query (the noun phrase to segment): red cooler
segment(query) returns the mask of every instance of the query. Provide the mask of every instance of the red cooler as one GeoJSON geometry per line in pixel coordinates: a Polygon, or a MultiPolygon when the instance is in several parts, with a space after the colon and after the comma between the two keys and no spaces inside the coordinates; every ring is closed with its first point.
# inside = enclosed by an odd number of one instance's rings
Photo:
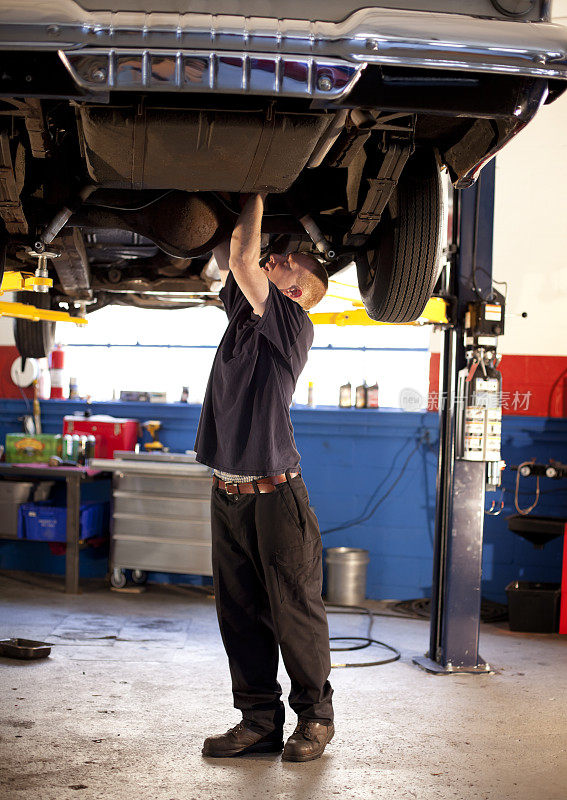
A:
{"type": "Polygon", "coordinates": [[[113,458],[115,450],[122,450],[133,451],[138,440],[138,421],[134,419],[118,418],[107,415],[94,415],[89,417],[79,416],[64,416],[63,435],[94,435],[96,442],[94,455],[98,458],[113,458]]]}

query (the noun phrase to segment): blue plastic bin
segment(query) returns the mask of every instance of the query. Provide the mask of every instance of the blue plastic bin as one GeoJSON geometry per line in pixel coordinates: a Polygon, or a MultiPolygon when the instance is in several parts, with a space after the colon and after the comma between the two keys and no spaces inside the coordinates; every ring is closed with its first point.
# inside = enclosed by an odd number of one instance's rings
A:
{"type": "MultiPolygon", "coordinates": [[[[38,541],[61,542],[66,542],[66,528],[67,510],[65,506],[56,506],[47,501],[32,503],[24,503],[19,507],[18,538],[38,541]]],[[[104,534],[107,528],[108,508],[108,503],[87,502],[80,505],[80,539],[84,540],[104,534]]]]}

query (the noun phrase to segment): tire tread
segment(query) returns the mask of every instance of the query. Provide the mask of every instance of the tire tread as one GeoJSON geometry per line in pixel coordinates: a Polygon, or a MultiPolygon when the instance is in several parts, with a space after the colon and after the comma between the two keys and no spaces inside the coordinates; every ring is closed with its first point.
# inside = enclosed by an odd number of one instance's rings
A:
{"type": "MultiPolygon", "coordinates": [[[[440,174],[432,152],[429,163],[422,161],[421,170],[404,172],[398,186],[398,216],[396,220],[384,220],[390,225],[391,247],[392,256],[388,280],[384,282],[384,269],[381,269],[380,259],[385,260],[384,249],[379,246],[374,254],[378,262],[374,279],[369,287],[361,286],[361,296],[371,319],[393,323],[405,323],[413,321],[421,315],[431,293],[437,273],[439,245],[441,236],[442,204],[440,174]]],[[[359,276],[365,265],[357,260],[359,276]]],[[[377,236],[384,235],[382,224],[378,229],[377,236]]]]}
{"type": "MultiPolygon", "coordinates": [[[[55,322],[47,321],[34,322],[29,320],[14,318],[14,336],[17,349],[23,358],[42,358],[48,356],[53,347],[55,336],[55,322]]],[[[15,296],[18,302],[46,309],[51,308],[51,299],[48,293],[40,293],[20,292],[15,296]]]]}

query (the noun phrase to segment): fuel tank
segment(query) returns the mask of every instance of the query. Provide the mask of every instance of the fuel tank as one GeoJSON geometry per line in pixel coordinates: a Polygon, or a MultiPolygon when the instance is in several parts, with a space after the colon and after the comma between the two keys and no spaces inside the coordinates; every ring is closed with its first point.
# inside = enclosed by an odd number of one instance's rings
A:
{"type": "Polygon", "coordinates": [[[103,187],[127,189],[177,189],[190,192],[205,191],[249,192],[257,191],[284,192],[289,188],[304,167],[322,134],[332,121],[334,115],[318,112],[281,113],[273,109],[253,111],[185,110],[171,108],[85,105],[79,109],[80,138],[89,174],[94,183],[103,187]]]}

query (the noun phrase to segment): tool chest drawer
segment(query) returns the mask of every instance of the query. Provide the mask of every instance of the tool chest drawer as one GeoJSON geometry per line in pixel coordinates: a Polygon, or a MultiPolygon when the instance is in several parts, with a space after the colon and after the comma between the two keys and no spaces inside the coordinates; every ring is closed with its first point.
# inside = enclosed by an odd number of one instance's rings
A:
{"type": "Polygon", "coordinates": [[[162,478],[157,481],[154,476],[135,474],[124,474],[120,479],[120,492],[133,493],[140,495],[154,494],[158,492],[163,492],[170,497],[188,497],[210,501],[211,491],[211,479],[208,475],[202,476],[176,477],[168,477],[167,481],[162,478]]]}
{"type": "Polygon", "coordinates": [[[171,540],[182,541],[189,543],[196,541],[210,545],[211,534],[210,529],[210,520],[187,520],[147,516],[115,513],[113,519],[113,541],[125,536],[131,537],[135,536],[142,543],[147,540],[164,543],[164,545],[171,540]]]}
{"type": "Polygon", "coordinates": [[[212,576],[211,550],[210,545],[177,541],[157,541],[120,538],[115,541],[113,557],[113,569],[134,569],[138,570],[212,576]]]}
{"type": "Polygon", "coordinates": [[[170,496],[163,494],[141,494],[123,491],[119,489],[113,492],[115,515],[145,515],[158,517],[177,518],[181,521],[188,519],[210,521],[210,499],[201,499],[188,497],[170,496]]]}

